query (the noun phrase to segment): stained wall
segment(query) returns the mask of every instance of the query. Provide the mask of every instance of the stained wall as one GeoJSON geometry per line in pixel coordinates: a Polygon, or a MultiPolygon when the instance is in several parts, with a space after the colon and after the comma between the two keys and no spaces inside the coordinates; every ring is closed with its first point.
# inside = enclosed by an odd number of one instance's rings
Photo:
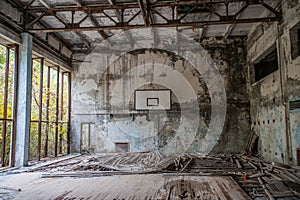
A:
{"type": "Polygon", "coordinates": [[[291,45],[297,43],[297,39],[290,35],[290,31],[300,20],[300,16],[299,12],[300,6],[298,1],[282,1],[282,8],[283,22],[276,24],[265,24],[256,26],[248,37],[247,46],[248,53],[247,57],[249,65],[249,79],[251,83],[249,88],[250,92],[251,112],[251,128],[259,137],[259,143],[258,148],[259,152],[266,160],[286,163],[295,165],[297,164],[296,149],[300,147],[300,120],[299,109],[291,111],[289,107],[290,102],[300,98],[300,89],[299,85],[300,77],[300,55],[292,59],[291,45]],[[257,82],[253,81],[254,64],[261,59],[272,45],[276,45],[277,51],[279,69],[257,82]]]}
{"type": "Polygon", "coordinates": [[[243,38],[230,39],[227,43],[217,40],[209,40],[200,49],[194,50],[189,49],[184,53],[167,51],[164,47],[148,48],[139,48],[116,56],[102,51],[96,52],[93,56],[85,58],[85,62],[77,66],[74,66],[72,91],[72,151],[77,152],[81,151],[98,152],[115,152],[115,143],[128,141],[131,152],[135,152],[159,150],[165,153],[200,152],[204,154],[211,153],[240,153],[244,151],[250,130],[250,107],[246,79],[247,73],[245,51],[243,38]],[[155,111],[138,111],[134,109],[134,93],[136,89],[143,90],[154,90],[171,89],[171,109],[155,111]],[[224,99],[220,98],[222,92],[220,88],[224,89],[224,99]],[[90,129],[88,137],[82,136],[90,129]],[[220,81],[214,79],[217,75],[220,81]]]}

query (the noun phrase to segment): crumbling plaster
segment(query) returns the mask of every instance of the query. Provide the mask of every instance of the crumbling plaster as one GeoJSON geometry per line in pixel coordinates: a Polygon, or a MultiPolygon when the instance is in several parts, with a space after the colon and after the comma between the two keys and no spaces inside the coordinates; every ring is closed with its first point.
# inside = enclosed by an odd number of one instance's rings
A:
{"type": "MultiPolygon", "coordinates": [[[[112,54],[96,53],[84,63],[74,68],[72,80],[72,152],[80,152],[81,128],[81,123],[93,123],[95,127],[91,142],[92,147],[88,150],[94,152],[115,152],[114,142],[129,142],[131,152],[160,150],[166,153],[198,152],[207,153],[240,153],[244,151],[250,130],[249,99],[246,84],[246,76],[247,72],[244,45],[244,40],[241,38],[231,39],[228,43],[221,43],[217,41],[213,41],[205,46],[197,55],[201,56],[199,65],[212,65],[213,61],[221,75],[225,88],[227,100],[226,106],[227,110],[224,127],[222,125],[221,136],[214,133],[208,134],[211,118],[211,95],[202,75],[188,62],[192,60],[187,60],[176,54],[155,48],[151,49],[141,49],[128,52],[112,62],[113,58],[112,54]],[[135,89],[172,89],[172,109],[168,111],[135,111],[133,93],[135,89]]],[[[207,76],[213,77],[212,72],[207,72],[207,76]]],[[[216,83],[213,87],[221,87],[216,83]]],[[[217,106],[216,110],[221,109],[217,106]]],[[[199,60],[199,57],[193,59],[199,60]]]]}
{"type": "Polygon", "coordinates": [[[300,148],[299,131],[300,117],[298,112],[289,112],[289,101],[300,98],[300,66],[300,56],[294,59],[291,58],[291,43],[296,41],[290,41],[290,29],[300,21],[300,15],[299,13],[300,5],[294,2],[298,1],[282,1],[282,5],[283,22],[278,24],[265,24],[257,26],[248,37],[247,45],[249,68],[249,74],[248,78],[250,81],[254,68],[253,64],[264,54],[264,52],[274,44],[276,45],[277,49],[279,69],[256,83],[252,81],[249,87],[250,91],[251,113],[251,128],[259,137],[259,142],[258,149],[260,154],[267,160],[281,162],[289,164],[296,164],[296,148],[300,148]]]}

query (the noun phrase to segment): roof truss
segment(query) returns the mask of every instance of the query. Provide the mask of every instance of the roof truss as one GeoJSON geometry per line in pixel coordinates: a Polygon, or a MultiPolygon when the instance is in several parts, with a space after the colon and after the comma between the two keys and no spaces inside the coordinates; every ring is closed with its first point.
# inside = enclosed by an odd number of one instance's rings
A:
{"type": "MultiPolygon", "coordinates": [[[[108,30],[131,29],[150,27],[180,27],[184,26],[197,27],[205,27],[209,25],[234,24],[278,21],[282,21],[281,13],[271,6],[266,3],[262,0],[217,0],[213,1],[209,0],[197,1],[198,0],[180,1],[158,1],[152,4],[145,0],[138,0],[133,3],[114,4],[110,3],[106,5],[89,5],[81,6],[81,3],[77,6],[68,6],[44,7],[31,6],[32,3],[26,7],[25,12],[35,15],[37,17],[27,24],[27,30],[31,32],[56,32],[79,31],[99,31],[108,30]],[[34,25],[43,19],[46,16],[52,16],[58,19],[62,23],[62,27],[50,27],[35,28],[34,25]],[[240,18],[240,16],[248,7],[257,5],[261,6],[270,13],[266,16],[261,17],[261,13],[257,13],[250,17],[246,18],[240,18]],[[91,17],[91,15],[100,13],[109,23],[94,23],[88,26],[82,22],[91,17]],[[86,15],[76,22],[72,18],[67,20],[62,21],[57,18],[61,13],[65,13],[70,12],[72,17],[78,12],[84,12],[86,15]],[[192,20],[187,17],[196,11],[194,10],[199,10],[200,7],[202,13],[206,13],[215,16],[209,19],[203,19],[197,18],[192,20]],[[229,8],[231,3],[242,3],[242,6],[234,13],[230,13],[229,8]],[[130,17],[125,20],[124,14],[126,10],[136,11],[130,17]],[[221,5],[222,10],[217,11],[213,8],[217,5],[221,5]],[[179,13],[180,8],[186,9],[184,13],[179,13]],[[163,20],[156,21],[153,16],[156,16],[163,20]],[[165,10],[171,11],[172,14],[166,14],[165,10]],[[144,20],[136,20],[139,16],[144,20]],[[115,16],[117,14],[117,21],[115,16]]],[[[232,26],[224,36],[225,38],[231,32],[232,26]]]]}

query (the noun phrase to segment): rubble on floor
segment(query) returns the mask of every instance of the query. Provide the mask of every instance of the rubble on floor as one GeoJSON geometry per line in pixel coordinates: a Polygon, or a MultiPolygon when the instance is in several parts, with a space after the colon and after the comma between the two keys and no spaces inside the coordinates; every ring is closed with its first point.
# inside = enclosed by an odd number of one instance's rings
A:
{"type": "Polygon", "coordinates": [[[135,172],[144,172],[148,171],[150,172],[161,171],[166,166],[173,162],[176,156],[164,156],[157,151],[153,152],[133,153],[121,153],[99,154],[93,154],[95,155],[86,154],[70,159],[56,163],[46,165],[42,165],[38,167],[34,167],[27,170],[30,171],[42,171],[49,172],[62,171],[66,172],[71,171],[112,171],[135,172]]]}
{"type": "Polygon", "coordinates": [[[42,172],[42,178],[73,177],[79,178],[86,177],[97,177],[115,175],[159,174],[165,174],[173,176],[217,176],[232,177],[251,198],[259,200],[266,199],[300,199],[300,173],[299,169],[288,166],[278,163],[268,163],[259,158],[254,156],[236,155],[217,155],[203,156],[196,153],[192,154],[172,155],[163,155],[157,152],[131,153],[120,153],[85,155],[78,155],[66,159],[62,159],[58,162],[52,162],[30,167],[22,172],[42,172]]]}

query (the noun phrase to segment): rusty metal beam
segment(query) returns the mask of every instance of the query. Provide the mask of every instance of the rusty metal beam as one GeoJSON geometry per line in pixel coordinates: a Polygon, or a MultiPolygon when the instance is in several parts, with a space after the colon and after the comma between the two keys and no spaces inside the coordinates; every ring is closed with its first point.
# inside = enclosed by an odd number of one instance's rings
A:
{"type": "Polygon", "coordinates": [[[39,2],[43,4],[46,8],[49,8],[50,6],[50,2],[47,0],[38,0],[39,2]]]}
{"type": "Polygon", "coordinates": [[[139,5],[139,7],[141,11],[143,18],[145,26],[147,27],[149,26],[149,22],[148,9],[147,1],[145,0],[137,0],[139,5]]]}
{"type": "Polygon", "coordinates": [[[192,26],[203,26],[223,24],[251,23],[275,21],[280,21],[282,18],[279,12],[274,8],[263,2],[257,1],[228,0],[224,1],[190,1],[168,2],[158,2],[150,5],[146,0],[140,0],[136,3],[114,4],[112,0],[110,0],[110,5],[84,6],[56,7],[46,8],[29,8],[26,12],[38,12],[42,14],[46,12],[51,14],[59,19],[65,26],[64,28],[40,29],[29,29],[33,32],[38,31],[50,32],[73,31],[90,31],[128,29],[148,27],[169,27],[192,26]],[[103,13],[106,18],[114,22],[115,25],[110,25],[94,24],[94,26],[84,27],[77,24],[64,22],[65,21],[58,18],[59,12],[68,12],[66,11],[74,13],[79,11],[83,11],[89,13],[103,13]],[[238,16],[250,5],[262,5],[276,16],[274,17],[254,17],[247,19],[238,19],[238,16]],[[208,8],[207,12],[218,17],[220,19],[214,21],[208,20],[200,20],[187,22],[183,22],[185,17],[192,13],[191,12],[199,6],[208,8]],[[229,15],[228,10],[228,5],[232,2],[243,2],[244,6],[240,8],[238,12],[233,15],[229,15]],[[185,6],[189,4],[192,8],[178,18],[174,19],[175,11],[176,6],[185,6]],[[226,10],[226,15],[223,16],[211,9],[211,5],[224,3],[226,10]],[[139,10],[131,19],[124,22],[124,10],[134,8],[139,10]],[[152,12],[162,17],[166,21],[163,23],[154,23],[152,12]],[[172,8],[172,17],[166,16],[159,11],[163,8],[172,8]],[[136,24],[130,24],[131,20],[139,15],[143,16],[143,22],[136,24]],[[109,11],[114,11],[116,14],[120,23],[117,23],[112,16],[108,15],[109,11]]]}
{"type": "MultiPolygon", "coordinates": [[[[88,17],[95,27],[96,26],[100,26],[99,22],[91,15],[87,12],[84,12],[88,15],[89,15],[88,17]]],[[[107,39],[109,37],[103,30],[99,30],[98,32],[101,36],[103,39],[107,39]]],[[[77,4],[78,6],[82,6],[83,4],[82,0],[74,0],[77,4]]]]}
{"type": "Polygon", "coordinates": [[[227,40],[227,39],[231,33],[235,26],[235,24],[229,24],[226,29],[223,35],[223,40],[227,40]]]}
{"type": "Polygon", "coordinates": [[[10,4],[11,3],[18,8],[23,8],[23,3],[19,0],[10,0],[10,4]]]}
{"type": "MultiPolygon", "coordinates": [[[[211,25],[233,24],[248,23],[270,22],[275,21],[280,21],[281,19],[282,18],[274,17],[264,17],[262,18],[240,19],[232,19],[226,20],[226,19],[211,21],[203,21],[187,22],[183,22],[175,21],[171,23],[167,23],[151,24],[150,27],[164,28],[168,27],[193,26],[199,27],[211,25]]],[[[78,31],[88,31],[105,30],[109,30],[130,29],[134,29],[145,28],[144,24],[130,25],[117,24],[113,26],[88,27],[66,28],[59,28],[37,29],[32,29],[28,31],[33,32],[59,32],[78,31]]]]}
{"type": "Polygon", "coordinates": [[[126,9],[139,8],[138,4],[134,3],[130,4],[128,4],[120,5],[121,4],[115,5],[96,6],[79,6],[61,7],[46,8],[44,7],[31,7],[26,10],[26,12],[31,13],[41,13],[45,12],[49,13],[58,12],[80,11],[91,12],[100,12],[100,13],[104,10],[124,9],[126,9]]]}
{"type": "MultiPolygon", "coordinates": [[[[68,20],[63,17],[63,16],[56,12],[53,12],[53,16],[55,16],[60,22],[66,26],[68,24],[69,26],[68,20]]],[[[75,34],[79,36],[81,40],[87,47],[91,47],[91,43],[79,32],[75,31],[75,34]]],[[[37,0],[40,2],[50,11],[52,11],[52,6],[51,8],[50,2],[47,1],[49,0],[37,0]]],[[[72,20],[71,24],[74,25],[73,17],[72,16],[72,20]]],[[[71,13],[74,15],[74,12],[71,13]]],[[[37,21],[39,21],[38,19],[37,21]]]]}
{"type": "Polygon", "coordinates": [[[199,33],[198,39],[201,43],[205,37],[205,36],[207,32],[207,26],[203,26],[199,33]]]}
{"type": "Polygon", "coordinates": [[[264,7],[270,11],[275,14],[276,17],[280,17],[281,15],[281,13],[277,11],[277,10],[266,3],[262,1],[260,1],[259,4],[260,4],[264,7]]]}
{"type": "Polygon", "coordinates": [[[28,9],[36,0],[30,0],[32,1],[28,3],[24,9],[28,9]]]}
{"type": "MultiPolygon", "coordinates": [[[[43,16],[38,17],[31,15],[27,18],[32,19],[32,20],[26,27],[27,29],[26,30],[30,28],[28,27],[32,27],[35,23],[39,23],[39,25],[45,28],[50,27],[50,25],[46,23],[47,22],[40,20],[46,15],[40,14],[43,16]]],[[[56,33],[55,32],[52,36],[56,37],[61,43],[71,51],[72,51],[72,47],[73,45],[69,42],[64,39],[60,34],[56,33]]]]}
{"type": "MultiPolygon", "coordinates": [[[[122,24],[124,21],[124,17],[123,13],[124,15],[123,11],[124,11],[123,9],[121,13],[118,9],[115,9],[114,11],[118,20],[120,21],[118,22],[122,24]]],[[[126,36],[131,46],[134,46],[134,42],[131,34],[129,31],[125,31],[126,36]]],[[[115,5],[115,4],[114,0],[109,0],[107,1],[111,4],[109,5],[115,5]]]]}
{"type": "MultiPolygon", "coordinates": [[[[77,6],[72,6],[68,7],[64,6],[60,6],[54,7],[50,9],[46,9],[43,7],[32,7],[27,9],[27,12],[32,13],[39,13],[47,11],[50,12],[56,12],[77,11],[89,11],[102,12],[103,10],[124,9],[134,9],[132,8],[140,9],[139,3],[123,3],[125,4],[103,5],[87,5],[79,7],[77,6]]],[[[250,4],[260,4],[258,3],[252,2],[245,0],[233,0],[213,1],[209,0],[203,1],[198,1],[194,0],[192,1],[159,1],[153,4],[151,4],[151,8],[160,7],[184,6],[188,5],[193,6],[197,6],[205,4],[208,5],[231,3],[232,2],[247,2],[250,4]]]]}
{"type": "MultiPolygon", "coordinates": [[[[155,46],[156,48],[159,43],[159,39],[157,31],[157,29],[153,28],[152,27],[151,31],[153,35],[154,48],[155,46]]],[[[151,13],[153,12],[149,12],[149,18],[150,24],[155,24],[155,16],[151,13]]],[[[175,19],[174,16],[175,12],[174,14],[175,7],[172,7],[172,17],[173,21],[175,19]]],[[[146,0],[148,5],[148,2],[149,4],[148,0],[146,0]]]]}
{"type": "MultiPolygon", "coordinates": [[[[90,44],[86,37],[79,32],[82,31],[97,31],[105,39],[107,36],[104,31],[107,30],[125,30],[142,28],[147,27],[153,28],[166,27],[199,27],[204,29],[210,25],[218,25],[227,24],[229,25],[223,35],[225,40],[231,33],[235,25],[241,23],[253,23],[279,21],[283,20],[277,7],[273,7],[269,5],[262,0],[213,0],[203,0],[171,1],[158,1],[155,3],[150,3],[146,0],[138,0],[135,2],[126,2],[117,4],[112,0],[108,0],[107,4],[102,5],[98,4],[94,4],[80,0],[74,0],[78,6],[73,6],[59,5],[50,7],[50,3],[45,0],[35,0],[41,2],[47,7],[39,6],[30,6],[25,9],[26,13],[31,14],[35,14],[35,16],[40,16],[30,23],[29,32],[67,32],[74,31],[78,35],[85,45],[89,47],[90,44]],[[218,16],[219,20],[201,20],[185,22],[184,18],[191,14],[193,10],[188,11],[179,15],[176,8],[179,6],[189,6],[193,9],[198,7],[204,7],[208,9],[208,13],[212,15],[218,16]],[[238,19],[240,14],[250,5],[260,5],[273,15],[268,17],[252,16],[254,18],[244,19],[238,19]],[[86,18],[90,18],[92,25],[90,26],[83,26],[79,23],[70,22],[66,19],[62,19],[59,12],[71,12],[73,13],[82,11],[87,14],[86,18]],[[33,28],[33,24],[41,22],[42,15],[45,14],[55,16],[66,26],[62,28],[48,28],[44,27],[40,28],[33,28]],[[113,20],[115,24],[113,25],[107,25],[100,23],[93,17],[93,13],[103,13],[106,19],[112,19],[116,16],[118,20],[113,20]],[[228,5],[232,3],[243,3],[243,6],[234,14],[229,14],[228,9],[228,5]],[[130,20],[124,21],[124,13],[127,9],[134,9],[138,11],[130,20]],[[219,15],[223,12],[215,12],[214,6],[218,4],[224,4],[227,9],[222,11],[227,13],[225,15],[219,15]],[[166,21],[162,23],[155,22],[153,12],[163,17],[166,21]],[[137,24],[129,24],[138,16],[143,17],[143,21],[137,24]],[[172,9],[171,17],[160,11],[164,8],[172,9]],[[174,14],[179,17],[174,18],[174,14]],[[114,17],[111,13],[115,13],[114,17]]],[[[131,46],[133,42],[130,32],[126,31],[126,35],[131,46]]],[[[154,38],[157,38],[154,28],[152,30],[154,38]]],[[[204,30],[202,35],[203,37],[205,34],[205,30],[204,30]]],[[[155,39],[154,44],[157,43],[157,39],[155,39]]]]}
{"type": "MultiPolygon", "coordinates": [[[[235,26],[235,24],[229,24],[226,28],[226,29],[223,35],[223,39],[224,41],[227,40],[227,39],[231,33],[235,26]]],[[[238,12],[238,13],[235,14],[236,19],[244,9],[245,10],[247,7],[248,6],[246,2],[246,5],[243,5],[238,12]]],[[[229,8],[228,9],[229,4],[227,3],[225,4],[226,8],[226,16],[228,16],[229,10],[228,12],[229,8]]]]}
{"type": "MultiPolygon", "coordinates": [[[[90,19],[94,26],[99,27],[97,26],[101,26],[97,20],[93,17],[93,14],[92,16],[91,14],[90,19]]],[[[99,30],[98,32],[101,36],[103,39],[106,39],[110,37],[102,30],[99,30]]]]}
{"type": "MultiPolygon", "coordinates": [[[[34,2],[38,0],[32,0],[26,5],[25,5],[19,0],[10,0],[10,3],[14,4],[15,6],[19,8],[21,12],[26,13],[26,10],[29,9],[34,2]]],[[[36,23],[37,23],[38,21],[39,25],[46,27],[51,27],[48,24],[40,20],[42,19],[44,15],[43,14],[40,16],[36,16],[29,14],[28,17],[28,19],[30,19],[34,21],[33,23],[32,21],[26,26],[32,26],[36,23]],[[32,18],[34,19],[31,19],[32,18]]],[[[65,45],[71,52],[72,50],[72,44],[71,44],[67,41],[60,35],[57,33],[55,33],[54,36],[58,39],[59,39],[61,43],[65,45]]],[[[27,31],[27,29],[24,30],[27,31]]]]}
{"type": "MultiPolygon", "coordinates": [[[[74,31],[75,33],[87,47],[91,47],[91,43],[79,32],[75,30],[74,31]]],[[[59,14],[55,14],[55,17],[62,23],[66,25],[66,24],[70,25],[71,24],[71,26],[71,27],[75,27],[77,26],[72,26],[73,25],[75,25],[74,22],[70,23],[69,24],[66,19],[60,15],[59,14]]]]}
{"type": "MultiPolygon", "coordinates": [[[[233,30],[236,24],[234,22],[233,24],[229,24],[226,29],[223,35],[223,39],[224,41],[227,40],[228,36],[229,37],[233,30]]],[[[245,2],[244,5],[242,5],[239,11],[234,15],[236,19],[237,18],[238,19],[243,11],[249,6],[249,3],[247,2],[245,2]]],[[[229,4],[228,3],[224,5],[226,5],[226,16],[228,16],[228,11],[229,7],[228,9],[229,4]]]]}

